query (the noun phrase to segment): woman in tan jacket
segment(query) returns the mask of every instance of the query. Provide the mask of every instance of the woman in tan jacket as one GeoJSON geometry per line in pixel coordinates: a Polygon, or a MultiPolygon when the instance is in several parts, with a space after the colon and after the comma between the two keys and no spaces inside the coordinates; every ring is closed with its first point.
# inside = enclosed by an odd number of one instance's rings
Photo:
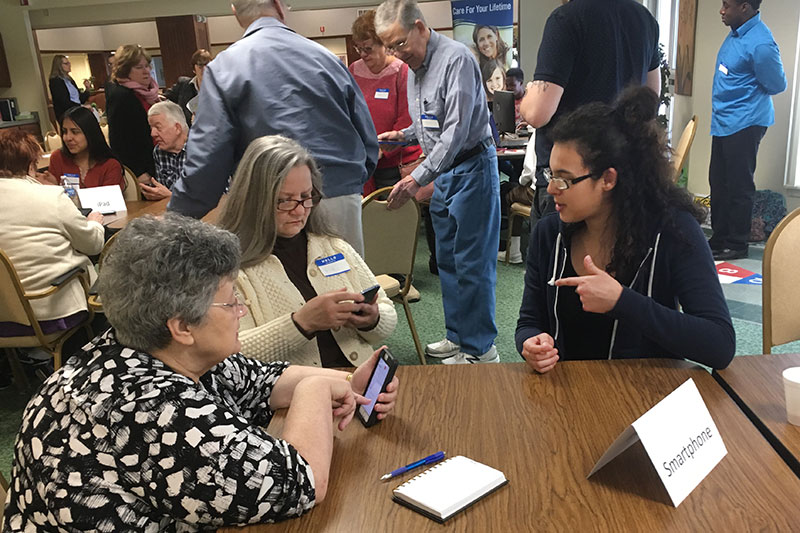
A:
{"type": "MultiPolygon", "coordinates": [[[[83,266],[93,282],[97,275],[88,256],[101,252],[104,241],[103,216],[93,211],[85,218],[59,186],[43,185],[35,180],[36,164],[41,150],[35,139],[27,133],[3,129],[0,136],[0,247],[9,257],[17,272],[26,291],[34,292],[48,288],[52,280],[77,266],[83,266]]],[[[69,328],[80,322],[87,309],[85,294],[78,280],[73,280],[69,285],[52,296],[30,302],[45,334],[69,328]]],[[[0,312],[0,336],[28,335],[32,328],[4,320],[0,312]]]]}
{"type": "Polygon", "coordinates": [[[266,361],[285,360],[298,364],[328,367],[357,366],[367,360],[376,346],[393,332],[397,319],[393,304],[381,289],[373,301],[365,302],[361,291],[378,283],[363,260],[345,241],[332,235],[315,207],[321,198],[318,169],[311,155],[295,141],[279,136],[257,138],[248,147],[233,177],[229,196],[218,221],[220,226],[236,234],[240,239],[242,251],[242,267],[237,284],[251,312],[239,322],[243,354],[266,361]]]}

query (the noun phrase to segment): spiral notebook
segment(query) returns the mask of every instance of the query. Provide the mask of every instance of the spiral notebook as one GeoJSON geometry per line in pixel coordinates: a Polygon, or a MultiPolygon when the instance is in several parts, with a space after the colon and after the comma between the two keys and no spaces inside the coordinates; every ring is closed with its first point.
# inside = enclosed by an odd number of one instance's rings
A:
{"type": "Polygon", "coordinates": [[[463,456],[454,456],[421,473],[393,490],[393,500],[438,522],[443,523],[454,515],[470,506],[487,495],[508,483],[503,472],[463,456]]]}

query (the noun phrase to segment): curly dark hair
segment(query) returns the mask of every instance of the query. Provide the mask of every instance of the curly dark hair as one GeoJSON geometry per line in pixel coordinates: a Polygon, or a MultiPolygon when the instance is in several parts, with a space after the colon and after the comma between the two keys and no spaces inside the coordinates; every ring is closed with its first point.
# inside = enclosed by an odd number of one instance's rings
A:
{"type": "Polygon", "coordinates": [[[655,225],[661,223],[674,229],[675,211],[689,211],[700,223],[705,217],[705,210],[693,201],[687,191],[676,186],[673,181],[673,170],[668,156],[669,152],[664,131],[655,120],[659,101],[658,95],[648,87],[638,86],[624,90],[613,105],[598,102],[584,105],[559,120],[549,135],[554,143],[573,142],[585,166],[599,177],[605,169],[614,168],[617,172],[617,182],[611,193],[612,207],[617,224],[615,243],[607,270],[621,280],[630,280],[650,247],[655,225]]]}

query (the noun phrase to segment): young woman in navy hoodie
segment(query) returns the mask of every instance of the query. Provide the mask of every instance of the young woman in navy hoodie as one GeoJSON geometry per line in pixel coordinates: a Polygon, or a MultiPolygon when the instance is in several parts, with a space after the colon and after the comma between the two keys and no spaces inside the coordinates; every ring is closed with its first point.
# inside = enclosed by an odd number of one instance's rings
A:
{"type": "Polygon", "coordinates": [[[641,87],[625,90],[614,105],[595,103],[581,107],[559,121],[551,133],[554,144],[547,174],[549,192],[554,198],[557,212],[542,218],[534,227],[527,259],[524,292],[515,336],[517,349],[534,370],[542,373],[552,370],[559,360],[658,357],[688,359],[717,369],[727,367],[735,352],[735,335],[709,247],[698,222],[704,214],[685,191],[674,185],[663,132],[655,120],[658,98],[651,89],[641,87]]]}

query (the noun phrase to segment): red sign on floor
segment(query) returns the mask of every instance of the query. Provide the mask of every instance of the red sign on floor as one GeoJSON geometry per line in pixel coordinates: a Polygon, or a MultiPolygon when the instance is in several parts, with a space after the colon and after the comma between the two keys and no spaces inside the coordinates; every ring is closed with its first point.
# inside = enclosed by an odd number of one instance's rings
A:
{"type": "Polygon", "coordinates": [[[731,284],[754,275],[756,273],[727,262],[716,263],[716,268],[719,278],[721,284],[731,284]]]}

